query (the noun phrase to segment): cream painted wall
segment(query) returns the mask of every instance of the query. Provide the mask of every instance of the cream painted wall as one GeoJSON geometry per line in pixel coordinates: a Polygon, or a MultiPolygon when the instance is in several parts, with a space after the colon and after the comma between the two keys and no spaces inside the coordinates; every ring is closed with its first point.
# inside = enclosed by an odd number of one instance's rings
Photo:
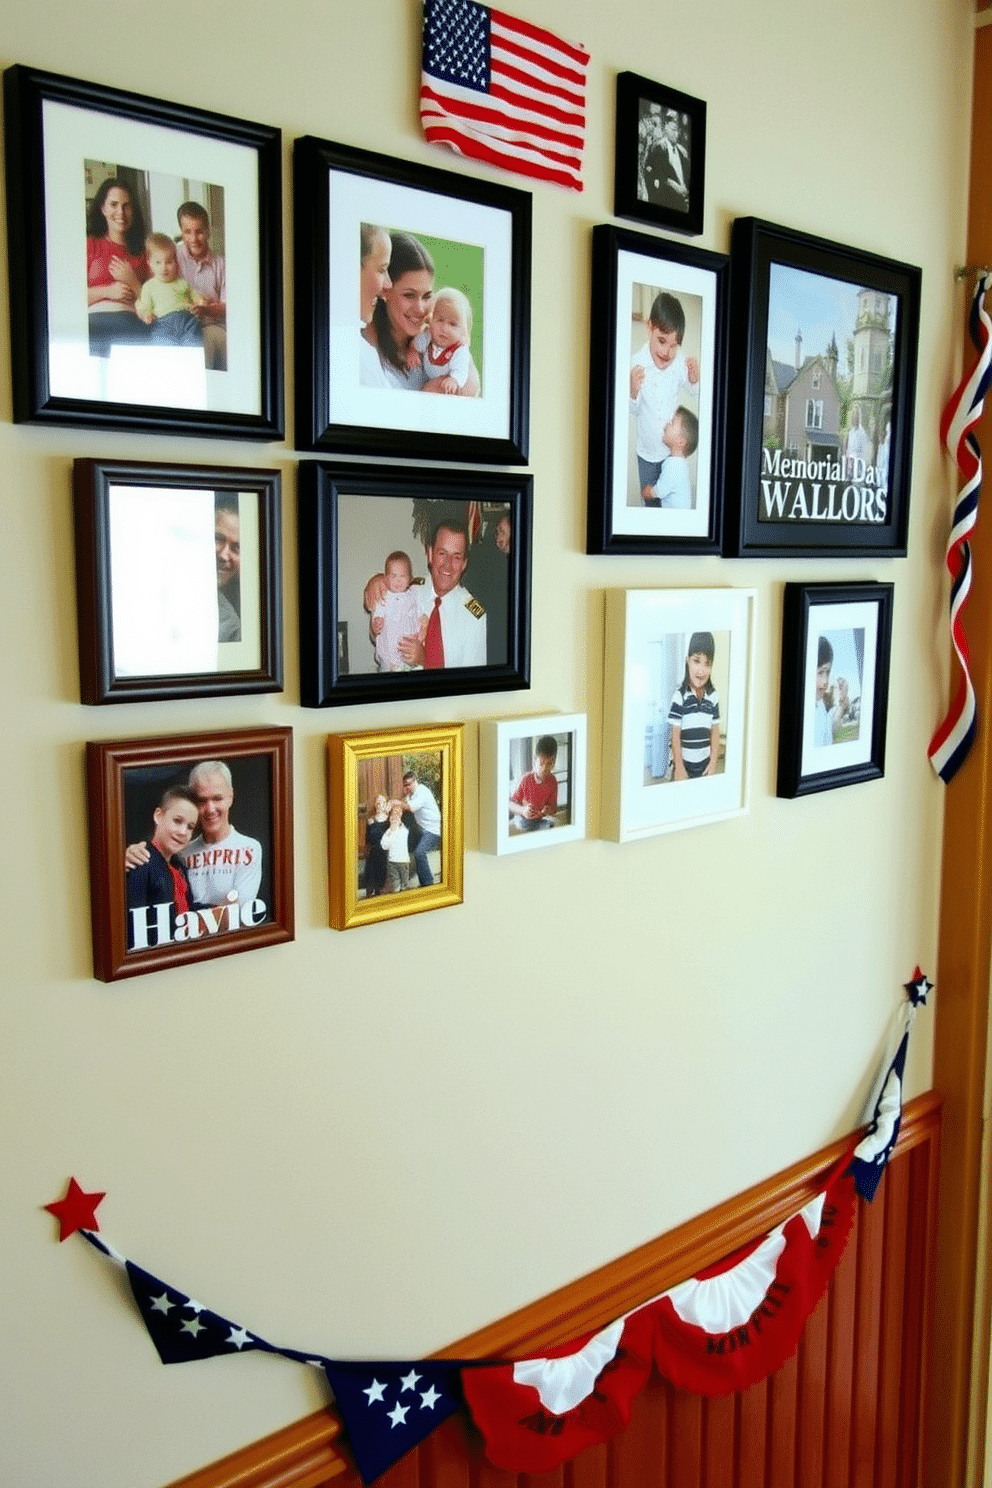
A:
{"type": "MultiPolygon", "coordinates": [[[[846,1131],[858,1120],[890,1017],[915,962],[934,968],[942,796],[924,755],[946,685],[944,588],[939,575],[949,477],[937,447],[937,411],[949,389],[962,292],[951,278],[964,241],[971,46],[970,0],[843,0],[816,8],[769,0],[759,9],[723,0],[660,8],[530,0],[526,13],[585,41],[592,51],[586,191],[534,190],[532,467],[535,477],[532,688],[528,693],[314,713],[296,706],[295,455],[290,447],[12,427],[6,319],[0,355],[5,761],[3,1183],[4,1377],[0,1478],[12,1488],[154,1488],[317,1407],[324,1395],[309,1371],[260,1357],[163,1370],[111,1271],[78,1240],[59,1248],[43,1205],[72,1174],[109,1194],[99,1214],[105,1235],[141,1263],[274,1340],[344,1355],[425,1353],[656,1235],[846,1131]],[[590,227],[611,217],[614,73],[632,67],[709,101],[705,248],[727,251],[732,218],[751,213],[923,265],[924,277],[910,557],[809,563],[588,558],[583,553],[590,312],[590,227]],[[499,861],[478,853],[477,719],[529,711],[588,710],[592,761],[599,753],[603,590],[672,585],[757,586],[759,602],[749,816],[623,848],[598,840],[599,769],[593,768],[589,842],[499,861]],[[77,701],[69,478],[74,456],[281,465],[285,480],[286,693],[280,697],[85,710],[77,701]],[[283,723],[295,729],[298,935],[295,944],[106,987],[90,978],[83,740],[283,723]],[[324,740],[327,732],[466,719],[465,905],[344,935],[326,929],[324,740]],[[883,781],[791,803],[774,798],[782,583],[797,579],[894,579],[896,590],[887,772],[883,781]]],[[[416,112],[419,5],[215,0],[172,50],[145,41],[152,14],[60,0],[7,0],[0,57],[281,125],[285,143],[285,251],[290,262],[290,142],[304,132],[471,173],[420,140],[416,112]]],[[[911,1091],[929,1085],[929,1014],[921,1018],[912,1055],[911,1091]]]]}

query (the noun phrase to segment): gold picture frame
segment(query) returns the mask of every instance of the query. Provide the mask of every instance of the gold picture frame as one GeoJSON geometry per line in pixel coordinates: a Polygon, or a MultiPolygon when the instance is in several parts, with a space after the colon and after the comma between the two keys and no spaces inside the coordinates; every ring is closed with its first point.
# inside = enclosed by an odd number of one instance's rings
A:
{"type": "Polygon", "coordinates": [[[329,921],[338,931],[462,903],[464,841],[462,723],[330,735],[328,739],[329,795],[329,921]]]}

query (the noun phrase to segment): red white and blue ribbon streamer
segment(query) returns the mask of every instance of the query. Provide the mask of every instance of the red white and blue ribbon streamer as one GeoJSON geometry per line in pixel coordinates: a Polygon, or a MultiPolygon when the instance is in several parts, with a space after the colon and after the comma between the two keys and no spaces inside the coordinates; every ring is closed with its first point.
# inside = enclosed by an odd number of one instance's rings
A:
{"type": "Polygon", "coordinates": [[[484,1438],[488,1457],[498,1467],[521,1473],[550,1472],[589,1446],[611,1439],[629,1423],[634,1400],[654,1369],[677,1386],[708,1397],[744,1389],[781,1367],[796,1349],[805,1324],[828,1285],[850,1235],[857,1198],[872,1199],[896,1143],[901,1119],[902,1077],[911,1022],[933,985],[917,966],[896,1022],[897,1052],[881,1068],[869,1131],[834,1167],[822,1190],[779,1227],[591,1334],[582,1335],[542,1357],[513,1361],[497,1359],[343,1360],[272,1343],[134,1263],[97,1235],[96,1209],[106,1195],[83,1190],[72,1178],[64,1198],[45,1206],[59,1221],[61,1241],[76,1233],[124,1270],[141,1317],[163,1364],[181,1363],[255,1351],[276,1354],[322,1371],[331,1386],[348,1445],[363,1482],[371,1483],[429,1436],[449,1416],[466,1406],[484,1438]]]}
{"type": "Polygon", "coordinates": [[[944,720],[934,734],[927,751],[933,767],[944,783],[949,783],[966,758],[977,730],[977,705],[969,668],[969,650],[963,622],[963,611],[970,592],[972,580],[972,559],[969,539],[977,521],[982,472],[981,450],[974,430],[983,415],[984,401],[992,376],[992,322],[982,304],[986,293],[992,285],[992,272],[981,272],[976,287],[969,319],[970,334],[979,357],[948,402],[940,422],[940,439],[965,479],[956,501],[946,554],[946,565],[951,575],[950,618],[951,636],[961,673],[958,688],[944,720]]]}

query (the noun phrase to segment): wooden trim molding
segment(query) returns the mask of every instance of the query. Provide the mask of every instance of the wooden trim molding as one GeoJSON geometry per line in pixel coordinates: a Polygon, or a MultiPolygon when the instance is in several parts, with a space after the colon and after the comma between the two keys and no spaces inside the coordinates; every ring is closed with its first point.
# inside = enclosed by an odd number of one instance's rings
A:
{"type": "MultiPolygon", "coordinates": [[[[992,943],[992,656],[992,523],[985,509],[972,539],[973,583],[965,620],[979,717],[979,734],[967,760],[946,791],[943,843],[943,869],[935,1010],[934,1084],[945,1093],[936,1294],[941,1323],[932,1340],[931,1450],[925,1478],[929,1488],[961,1488],[965,1483],[972,1400],[977,1407],[976,1434],[984,1440],[984,1402],[981,1389],[971,1392],[979,1224],[992,943]]],[[[992,177],[987,166],[992,154],[992,28],[975,32],[969,221],[966,262],[992,264],[992,177]]],[[[992,448],[992,406],[988,405],[976,432],[985,456],[984,501],[988,503],[992,448]]],[[[978,1351],[986,1356],[975,1372],[981,1377],[988,1363],[988,1314],[978,1320],[978,1351]]],[[[966,281],[961,304],[970,305],[975,280],[966,281]]],[[[976,353],[966,334],[964,360],[970,367],[976,353]]]]}
{"type": "MultiPolygon", "coordinates": [[[[782,1223],[822,1189],[824,1178],[850,1145],[848,1137],[605,1266],[449,1346],[438,1357],[529,1357],[609,1322],[782,1223]]],[[[881,1409],[888,1402],[898,1426],[901,1414],[913,1418],[912,1471],[891,1481],[907,1487],[918,1484],[923,1435],[918,1419],[924,1373],[923,1346],[929,1330],[929,1276],[937,1180],[936,1149],[942,1098],[931,1091],[906,1105],[898,1144],[881,1192],[849,1244],[856,1258],[841,1268],[850,1279],[861,1267],[861,1255],[871,1258],[866,1296],[875,1300],[849,1308],[860,1334],[856,1342],[866,1355],[881,1354],[887,1330],[900,1361],[909,1355],[915,1383],[909,1390],[894,1360],[875,1358],[881,1409]],[[890,1187],[902,1206],[895,1231],[912,1230],[885,1284],[868,1241],[888,1205],[886,1189],[890,1187]],[[908,1195],[914,1181],[918,1192],[912,1207],[908,1195]],[[904,1305],[909,1296],[916,1299],[912,1310],[904,1305]]],[[[175,1488],[317,1488],[334,1482],[340,1488],[358,1488],[359,1480],[338,1442],[342,1427],[329,1407],[171,1485],[175,1488]]],[[[729,1410],[734,1441],[741,1435],[730,1405],[708,1402],[713,1432],[729,1410]]],[[[835,1366],[843,1374],[864,1372],[861,1353],[835,1366]]],[[[830,1328],[825,1310],[816,1335],[826,1356],[830,1328]]],[[[752,1391],[739,1398],[744,1415],[757,1409],[752,1391]]],[[[824,1478],[824,1488],[838,1488],[848,1477],[824,1478]]],[[[505,1485],[515,1480],[492,1470],[492,1481],[505,1485]]],[[[701,1403],[676,1405],[679,1411],[704,1411],[701,1403]]],[[[814,1477],[805,1475],[802,1482],[812,1488],[814,1477]]],[[[457,1442],[457,1425],[446,1437],[457,1442]]],[[[780,1374],[796,1369],[794,1360],[780,1374]]],[[[432,1474],[420,1481],[441,1481],[432,1474]]]]}

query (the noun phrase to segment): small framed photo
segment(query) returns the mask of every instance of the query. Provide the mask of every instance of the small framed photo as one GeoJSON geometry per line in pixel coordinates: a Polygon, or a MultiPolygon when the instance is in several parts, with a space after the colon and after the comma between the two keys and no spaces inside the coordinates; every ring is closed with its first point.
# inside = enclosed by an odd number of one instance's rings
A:
{"type": "Polygon", "coordinates": [[[529,688],[531,476],[433,469],[422,473],[388,466],[338,465],[309,461],[300,466],[299,519],[301,703],[313,707],[529,688]]]}
{"type": "Polygon", "coordinates": [[[86,744],[94,975],[103,981],[123,979],[205,959],[248,951],[294,939],[292,796],[292,736],[289,728],[265,728],[194,735],[93,742],[86,744]]]}
{"type": "Polygon", "coordinates": [[[307,137],[294,144],[294,219],[296,254],[296,444],[301,449],[510,465],[528,462],[531,195],[503,185],[307,137]]]}
{"type": "Polygon", "coordinates": [[[330,925],[340,930],[462,903],[463,863],[463,811],[462,724],[450,724],[329,736],[329,831],[330,925]]]}
{"type": "Polygon", "coordinates": [[[15,65],[4,73],[8,212],[19,225],[9,244],[14,421],[274,440],[283,436],[281,209],[281,137],[278,129],[15,65]]]}
{"type": "Polygon", "coordinates": [[[747,769],[750,723],[756,598],[753,590],[699,589],[608,591],[606,598],[606,676],[603,757],[604,835],[621,843],[742,815],[747,809],[747,769]]]}
{"type": "Polygon", "coordinates": [[[732,242],[734,359],[724,556],[763,557],[905,556],[907,547],[921,280],[919,268],[752,218],[735,221],[732,242]]]}
{"type": "Polygon", "coordinates": [[[593,229],[593,304],[590,370],[590,433],[587,552],[599,554],[699,554],[719,551],[722,535],[729,271],[728,257],[601,224],[593,229]]]}
{"type": "Polygon", "coordinates": [[[893,597],[891,583],[845,583],[810,585],[790,583],[785,586],[783,629],[777,796],[790,798],[883,777],[884,773],[893,597]]]}
{"type": "Polygon", "coordinates": [[[76,581],[81,702],[101,704],[282,690],[280,473],[276,471],[84,459],[74,462],[76,581]]]}
{"type": "Polygon", "coordinates": [[[688,235],[698,235],[703,232],[706,114],[705,102],[627,71],[617,75],[616,123],[615,214],[688,235]]]}
{"type": "Polygon", "coordinates": [[[481,844],[484,851],[503,855],[582,840],[586,832],[586,782],[587,722],[585,714],[556,714],[487,721],[480,723],[480,804],[481,844]]]}

